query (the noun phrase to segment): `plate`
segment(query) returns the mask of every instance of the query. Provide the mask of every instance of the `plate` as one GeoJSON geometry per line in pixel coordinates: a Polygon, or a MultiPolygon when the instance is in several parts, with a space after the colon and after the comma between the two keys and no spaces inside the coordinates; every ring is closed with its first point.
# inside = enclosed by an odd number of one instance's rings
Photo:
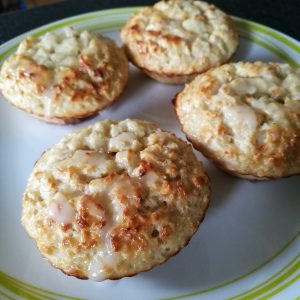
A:
{"type": "MultiPolygon", "coordinates": [[[[100,283],[79,280],[65,275],[52,267],[39,253],[34,243],[26,234],[20,223],[22,193],[25,189],[27,178],[41,152],[55,144],[61,137],[77,128],[107,118],[119,119],[130,118],[139,118],[156,122],[163,128],[174,132],[183,138],[170,101],[183,86],[167,85],[155,82],[131,66],[129,84],[123,97],[110,108],[95,118],[76,125],[63,126],[46,124],[32,118],[0,99],[0,175],[1,179],[0,184],[0,299],[7,299],[179,299],[183,298],[198,299],[300,299],[300,192],[299,177],[263,182],[252,182],[232,177],[221,172],[198,153],[199,159],[203,160],[212,182],[212,201],[205,220],[187,247],[176,256],[164,264],[137,276],[116,281],[107,281],[100,283]]],[[[235,61],[245,60],[284,61],[296,66],[300,63],[300,43],[276,30],[239,18],[234,18],[241,37],[241,44],[234,58],[235,61]]],[[[87,29],[100,32],[120,43],[118,30],[131,14],[140,8],[136,7],[107,10],[90,13],[62,20],[34,30],[29,33],[37,36],[51,30],[57,30],[64,26],[68,25],[80,30],[87,29]]],[[[17,45],[29,32],[8,42],[0,47],[0,57],[1,61],[16,49],[17,45]]]]}

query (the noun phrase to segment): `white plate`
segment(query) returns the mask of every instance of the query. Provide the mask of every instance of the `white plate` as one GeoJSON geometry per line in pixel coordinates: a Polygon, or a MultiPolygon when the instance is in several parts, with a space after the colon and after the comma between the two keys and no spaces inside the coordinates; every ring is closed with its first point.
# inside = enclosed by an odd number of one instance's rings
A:
{"type": "MultiPolygon", "coordinates": [[[[107,118],[119,119],[128,118],[139,118],[157,122],[161,127],[175,132],[182,137],[170,100],[183,87],[157,83],[132,67],[129,85],[123,97],[110,108],[97,117],[75,126],[61,126],[46,124],[32,118],[0,99],[0,179],[0,272],[0,299],[72,299],[76,297],[88,299],[152,299],[189,297],[193,299],[286,299],[299,299],[300,293],[300,192],[299,177],[256,183],[234,178],[219,171],[198,153],[199,158],[204,161],[212,181],[213,198],[206,219],[187,247],[166,263],[138,276],[117,281],[107,281],[100,283],[79,280],[65,275],[52,267],[39,253],[33,241],[29,239],[20,223],[21,201],[27,178],[35,161],[44,150],[54,144],[63,136],[76,128],[107,118]]],[[[299,43],[283,34],[261,25],[241,19],[235,18],[241,37],[241,44],[234,60],[286,61],[294,65],[300,62],[300,47],[299,43]]],[[[120,42],[117,30],[137,8],[127,8],[102,11],[74,17],[47,25],[31,32],[37,35],[69,25],[79,29],[85,28],[102,32],[120,42]]],[[[10,41],[0,47],[0,59],[2,60],[13,51],[25,34],[10,41]]]]}

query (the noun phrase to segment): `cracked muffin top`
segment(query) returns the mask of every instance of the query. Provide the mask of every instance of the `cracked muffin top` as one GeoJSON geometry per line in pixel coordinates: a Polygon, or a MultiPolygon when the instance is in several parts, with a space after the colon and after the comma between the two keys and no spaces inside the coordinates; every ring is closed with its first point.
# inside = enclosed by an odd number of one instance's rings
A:
{"type": "Polygon", "coordinates": [[[121,31],[121,36],[127,53],[129,58],[134,64],[142,69],[154,78],[164,82],[175,83],[181,83],[190,80],[198,74],[227,61],[234,53],[238,45],[238,37],[229,16],[213,5],[201,1],[183,0],[172,0],[168,1],[160,1],[153,6],[144,8],[139,12],[130,18],[121,31]]]}
{"type": "Polygon", "coordinates": [[[210,192],[209,180],[201,163],[196,159],[191,146],[178,138],[172,133],[160,130],[157,126],[148,122],[128,119],[123,121],[106,120],[81,129],[68,135],[52,148],[44,153],[36,164],[29,179],[23,201],[22,223],[29,235],[35,240],[40,251],[52,265],[69,275],[100,281],[106,279],[116,279],[137,274],[165,261],[187,244],[204,217],[209,202],[210,192]]]}
{"type": "Polygon", "coordinates": [[[226,65],[213,69],[199,76],[189,84],[179,93],[174,101],[177,114],[183,130],[194,146],[214,161],[222,168],[235,175],[252,179],[280,178],[300,173],[300,68],[293,68],[287,64],[258,62],[252,63],[239,62],[226,65]]]}
{"type": "Polygon", "coordinates": [[[56,123],[74,123],[95,114],[109,105],[121,94],[125,87],[128,79],[128,61],[122,49],[117,47],[113,41],[98,34],[86,31],[80,32],[76,31],[71,28],[66,28],[57,32],[49,32],[40,37],[27,37],[19,46],[15,54],[11,55],[4,63],[0,72],[0,89],[7,100],[17,107],[45,121],[56,123]]]}

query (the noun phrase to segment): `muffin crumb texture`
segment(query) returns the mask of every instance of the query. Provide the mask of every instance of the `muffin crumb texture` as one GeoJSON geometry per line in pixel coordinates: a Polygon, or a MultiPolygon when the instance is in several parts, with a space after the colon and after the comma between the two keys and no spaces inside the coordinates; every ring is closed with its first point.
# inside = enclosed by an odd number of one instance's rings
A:
{"type": "Polygon", "coordinates": [[[35,165],[24,194],[22,222],[30,236],[35,240],[40,251],[53,265],[69,275],[100,281],[106,279],[117,279],[147,270],[171,257],[186,245],[204,217],[209,201],[210,191],[209,180],[201,164],[196,158],[191,147],[171,133],[160,130],[154,124],[139,120],[112,121],[106,120],[79,130],[67,136],[51,149],[45,152],[35,165]]]}
{"type": "Polygon", "coordinates": [[[113,41],[100,35],[86,31],[78,32],[70,28],[66,28],[57,32],[49,32],[39,37],[27,37],[19,46],[16,52],[5,61],[0,72],[0,87],[3,94],[8,101],[23,110],[41,119],[56,123],[73,123],[94,114],[108,106],[121,94],[125,87],[128,79],[128,61],[122,49],[117,47],[113,41]]]}
{"type": "Polygon", "coordinates": [[[232,56],[236,49],[238,44],[238,37],[231,20],[230,17],[213,5],[201,1],[181,0],[171,0],[169,1],[160,1],[153,6],[144,8],[132,17],[129,20],[121,30],[121,36],[127,53],[130,60],[136,65],[141,68],[153,77],[164,82],[171,82],[175,79],[175,83],[184,82],[189,80],[197,74],[205,71],[210,68],[221,64],[227,61],[232,56]]]}
{"type": "Polygon", "coordinates": [[[222,66],[211,70],[199,76],[179,93],[174,102],[182,128],[193,145],[214,161],[222,168],[229,172],[239,176],[254,179],[278,178],[298,174],[300,170],[300,68],[291,68],[288,64],[258,62],[254,63],[239,62],[222,66]]]}

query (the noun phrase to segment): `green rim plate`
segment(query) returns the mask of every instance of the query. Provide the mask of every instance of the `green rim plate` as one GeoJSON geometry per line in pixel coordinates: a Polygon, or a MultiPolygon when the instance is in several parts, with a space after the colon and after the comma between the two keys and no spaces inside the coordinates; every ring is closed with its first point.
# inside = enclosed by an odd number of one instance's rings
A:
{"type": "MultiPolygon", "coordinates": [[[[300,299],[300,289],[296,290],[294,286],[300,286],[300,231],[271,257],[251,270],[240,276],[209,288],[176,295],[166,299],[196,298],[207,295],[208,299],[214,299],[209,296],[215,291],[219,291],[221,296],[223,291],[227,288],[235,290],[236,286],[252,278],[277,262],[282,260],[280,268],[277,268],[276,272],[269,274],[266,279],[262,280],[248,288],[229,297],[224,298],[234,300],[259,299],[269,299],[279,294],[283,291],[288,291],[289,299],[300,299]]],[[[16,50],[18,44],[25,36],[30,35],[39,36],[48,31],[56,30],[66,26],[72,26],[78,29],[85,29],[102,32],[113,31],[117,30],[121,27],[131,14],[138,11],[141,7],[131,7],[106,10],[95,12],[73,17],[49,24],[19,36],[4,44],[0,48],[0,62],[16,50]]],[[[241,37],[251,43],[258,45],[272,53],[282,60],[293,66],[299,66],[300,45],[297,41],[283,34],[268,27],[249,21],[240,18],[234,17],[237,28],[241,37]]],[[[82,299],[47,290],[28,283],[30,279],[25,282],[11,276],[5,272],[0,272],[0,299],[7,299],[82,299]]]]}

